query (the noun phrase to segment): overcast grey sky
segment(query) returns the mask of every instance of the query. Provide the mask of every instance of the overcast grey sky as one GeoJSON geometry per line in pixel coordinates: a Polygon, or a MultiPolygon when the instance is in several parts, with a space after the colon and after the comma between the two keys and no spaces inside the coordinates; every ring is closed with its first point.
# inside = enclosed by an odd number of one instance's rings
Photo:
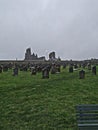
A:
{"type": "Polygon", "coordinates": [[[49,52],[54,51],[56,52],[56,57],[60,56],[61,58],[66,60],[71,59],[75,60],[76,59],[81,59],[98,58],[98,0],[0,0],[0,59],[24,59],[25,52],[26,48],[31,47],[33,54],[33,52],[38,54],[38,56],[48,56],[49,52]]]}

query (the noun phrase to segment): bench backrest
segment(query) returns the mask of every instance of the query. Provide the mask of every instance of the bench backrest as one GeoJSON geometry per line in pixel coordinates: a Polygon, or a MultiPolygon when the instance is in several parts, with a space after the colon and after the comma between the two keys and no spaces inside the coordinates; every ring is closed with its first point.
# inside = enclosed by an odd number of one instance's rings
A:
{"type": "Polygon", "coordinates": [[[84,104],[86,105],[80,105],[76,106],[76,113],[77,119],[79,130],[98,130],[98,103],[97,105],[95,104],[86,104],[88,105],[84,104]]]}

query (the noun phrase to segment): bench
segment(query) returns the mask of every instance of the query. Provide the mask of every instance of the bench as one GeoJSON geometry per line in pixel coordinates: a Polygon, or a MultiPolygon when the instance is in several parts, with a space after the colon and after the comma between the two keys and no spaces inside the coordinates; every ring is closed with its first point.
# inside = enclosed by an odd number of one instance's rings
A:
{"type": "Polygon", "coordinates": [[[76,106],[76,114],[78,126],[79,130],[98,130],[98,104],[86,104],[84,105],[85,104],[76,106]]]}

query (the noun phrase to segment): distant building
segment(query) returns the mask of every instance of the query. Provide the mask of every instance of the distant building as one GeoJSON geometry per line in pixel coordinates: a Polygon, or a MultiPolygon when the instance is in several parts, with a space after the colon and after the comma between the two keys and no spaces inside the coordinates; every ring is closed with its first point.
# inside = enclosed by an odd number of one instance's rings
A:
{"type": "Polygon", "coordinates": [[[51,52],[49,55],[49,60],[53,60],[56,59],[55,56],[55,52],[51,52]]]}
{"type": "Polygon", "coordinates": [[[55,56],[55,52],[51,52],[49,55],[49,60],[52,61],[57,61],[58,60],[55,56]]]}
{"type": "Polygon", "coordinates": [[[49,61],[61,61],[61,58],[60,57],[56,58],[55,53],[56,52],[51,52],[49,55],[49,61]]]}
{"type": "Polygon", "coordinates": [[[35,53],[31,54],[31,48],[27,48],[26,51],[25,55],[25,59],[23,60],[40,60],[44,61],[45,59],[44,55],[43,57],[38,57],[37,54],[33,54],[35,53]]]}

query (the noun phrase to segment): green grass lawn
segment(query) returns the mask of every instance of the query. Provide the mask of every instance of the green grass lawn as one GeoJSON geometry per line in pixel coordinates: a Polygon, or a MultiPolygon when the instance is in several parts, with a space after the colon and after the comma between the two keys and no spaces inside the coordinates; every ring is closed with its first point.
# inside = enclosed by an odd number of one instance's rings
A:
{"type": "Polygon", "coordinates": [[[86,70],[86,72],[85,79],[79,79],[78,70],[73,73],[69,73],[67,68],[66,70],[62,69],[61,73],[59,74],[51,75],[50,73],[50,78],[48,79],[42,79],[42,77],[41,73],[39,73],[35,76],[31,76],[29,72],[19,72],[19,75],[15,77],[13,76],[12,75],[12,71],[10,70],[7,72],[3,72],[0,76],[0,130],[76,130],[77,122],[76,124],[75,107],[78,104],[98,104],[98,75],[94,76],[90,71],[86,70]]]}

